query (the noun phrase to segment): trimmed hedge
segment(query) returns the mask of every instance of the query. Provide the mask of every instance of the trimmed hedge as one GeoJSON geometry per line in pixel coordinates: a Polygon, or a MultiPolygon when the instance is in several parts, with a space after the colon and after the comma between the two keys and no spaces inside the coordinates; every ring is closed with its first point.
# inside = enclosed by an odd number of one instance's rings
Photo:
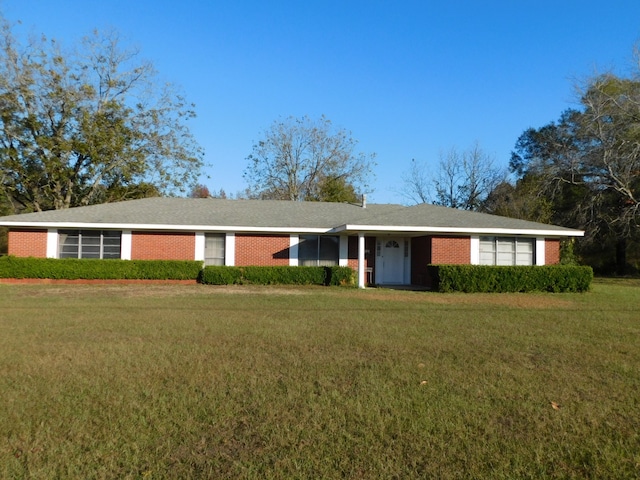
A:
{"type": "Polygon", "coordinates": [[[351,267],[321,267],[289,266],[249,266],[241,267],[219,266],[207,266],[203,270],[199,279],[201,283],[217,285],[250,284],[271,285],[275,284],[286,285],[338,285],[351,286],[355,285],[355,275],[351,267]]]}
{"type": "Polygon", "coordinates": [[[429,265],[428,270],[433,282],[432,289],[441,292],[530,292],[534,291],[555,292],[583,292],[589,290],[590,285],[593,278],[593,270],[587,266],[552,265],[544,266],[490,266],[468,265],[429,265]]]}
{"type": "Polygon", "coordinates": [[[213,285],[224,285],[241,284],[242,272],[239,267],[225,266],[206,266],[200,273],[198,279],[199,283],[213,285]]]}
{"type": "Polygon", "coordinates": [[[51,279],[143,279],[166,280],[196,280],[202,268],[202,261],[145,260],[57,259],[7,256],[0,258],[0,278],[28,278],[51,279]]]}
{"type": "Polygon", "coordinates": [[[355,272],[349,267],[288,267],[249,266],[243,267],[215,266],[202,267],[202,261],[144,260],[56,259],[6,256],[0,258],[0,278],[9,278],[64,279],[68,280],[83,279],[100,279],[104,280],[123,279],[186,280],[197,280],[205,284],[221,285],[242,284],[336,285],[349,286],[355,285],[355,272]]]}

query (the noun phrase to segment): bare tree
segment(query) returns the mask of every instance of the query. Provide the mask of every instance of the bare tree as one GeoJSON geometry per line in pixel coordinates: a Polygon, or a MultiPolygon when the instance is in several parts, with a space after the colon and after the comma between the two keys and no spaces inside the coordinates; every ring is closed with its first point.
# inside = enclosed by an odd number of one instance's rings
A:
{"type": "Polygon", "coordinates": [[[488,196],[506,177],[506,171],[497,167],[493,158],[482,150],[476,142],[470,149],[460,152],[456,148],[452,148],[445,154],[440,154],[438,166],[435,172],[429,172],[427,165],[413,160],[410,170],[402,177],[405,187],[404,196],[417,203],[428,203],[466,210],[479,210],[488,196]]]}
{"type": "Polygon", "coordinates": [[[326,198],[327,185],[340,185],[345,192],[354,189],[362,193],[367,189],[367,182],[372,174],[374,154],[355,153],[356,142],[346,130],[334,128],[331,122],[323,116],[319,119],[314,121],[305,116],[301,118],[290,117],[286,119],[274,122],[264,134],[263,138],[253,146],[253,152],[248,158],[249,164],[243,176],[248,181],[250,190],[260,198],[268,199],[305,200],[331,200],[335,195],[326,198]]]}
{"type": "Polygon", "coordinates": [[[404,187],[400,193],[411,202],[416,204],[429,203],[430,199],[431,181],[426,164],[412,159],[409,170],[402,175],[402,179],[404,187]]]}

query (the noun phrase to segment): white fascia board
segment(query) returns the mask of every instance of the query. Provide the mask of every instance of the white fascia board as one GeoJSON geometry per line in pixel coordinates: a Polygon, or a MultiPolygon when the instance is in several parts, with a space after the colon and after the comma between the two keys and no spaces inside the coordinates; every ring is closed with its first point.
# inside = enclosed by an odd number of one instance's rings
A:
{"type": "Polygon", "coordinates": [[[584,236],[585,231],[571,230],[566,231],[535,229],[516,229],[494,228],[482,228],[448,227],[391,226],[379,225],[350,225],[346,224],[335,228],[331,232],[336,233],[347,231],[358,232],[378,232],[401,233],[418,233],[451,234],[503,236],[509,235],[532,236],[557,237],[577,237],[584,236]]]}
{"type": "Polygon", "coordinates": [[[13,227],[27,227],[45,229],[55,228],[62,229],[111,229],[120,230],[183,231],[218,232],[293,234],[305,233],[316,234],[335,234],[345,232],[370,232],[444,234],[485,235],[511,235],[557,237],[579,237],[584,236],[585,231],[571,230],[565,231],[537,229],[473,228],[461,227],[398,226],[380,225],[353,225],[347,224],[332,228],[288,227],[265,227],[210,225],[142,224],[105,223],[61,222],[0,222],[0,226],[13,227]]]}
{"type": "Polygon", "coordinates": [[[284,234],[307,233],[318,234],[329,233],[333,230],[329,228],[289,227],[264,227],[212,225],[184,225],[162,224],[134,224],[112,223],[56,222],[0,222],[0,226],[13,227],[28,227],[46,229],[52,228],[63,229],[102,229],[127,230],[138,231],[142,230],[161,231],[226,232],[245,233],[280,233],[284,234]]]}

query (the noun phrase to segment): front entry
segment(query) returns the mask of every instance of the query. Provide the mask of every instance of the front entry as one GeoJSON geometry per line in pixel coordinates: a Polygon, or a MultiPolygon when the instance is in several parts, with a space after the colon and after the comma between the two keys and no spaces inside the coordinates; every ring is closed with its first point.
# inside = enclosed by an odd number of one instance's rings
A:
{"type": "Polygon", "coordinates": [[[381,283],[386,284],[404,284],[405,262],[405,255],[404,240],[399,238],[386,238],[379,240],[381,244],[382,276],[381,283]]]}

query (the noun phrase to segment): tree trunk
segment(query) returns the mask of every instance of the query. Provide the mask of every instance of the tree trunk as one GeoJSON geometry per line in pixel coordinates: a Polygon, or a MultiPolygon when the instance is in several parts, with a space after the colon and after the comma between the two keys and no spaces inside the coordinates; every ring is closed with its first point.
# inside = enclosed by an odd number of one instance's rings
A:
{"type": "Polygon", "coordinates": [[[615,251],[616,255],[616,273],[619,275],[627,275],[627,240],[624,238],[619,238],[616,243],[616,247],[615,251]]]}

